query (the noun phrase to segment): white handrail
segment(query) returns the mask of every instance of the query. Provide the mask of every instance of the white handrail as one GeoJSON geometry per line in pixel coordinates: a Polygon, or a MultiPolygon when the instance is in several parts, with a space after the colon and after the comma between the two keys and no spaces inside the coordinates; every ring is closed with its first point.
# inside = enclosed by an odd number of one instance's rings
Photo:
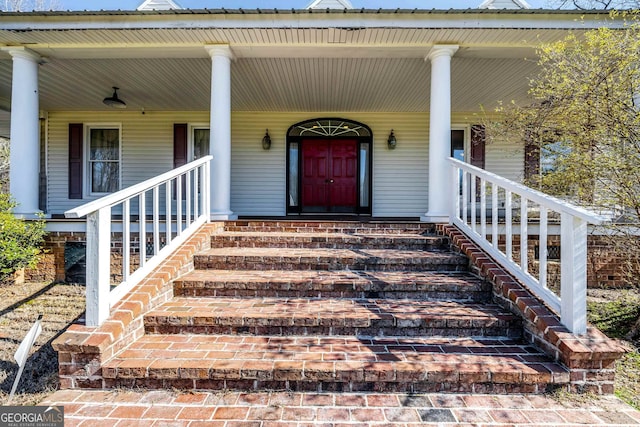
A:
{"type": "Polygon", "coordinates": [[[183,175],[194,168],[209,162],[214,157],[210,156],[204,157],[144,181],[98,199],[87,203],[65,212],[65,218],[82,218],[90,213],[109,205],[113,206],[122,202],[126,199],[129,199],[143,191],[150,189],[159,184],[175,178],[180,175],[183,175]]]}
{"type": "Polygon", "coordinates": [[[194,233],[203,224],[209,220],[210,193],[210,162],[213,156],[207,156],[143,182],[65,212],[67,218],[87,217],[86,246],[86,326],[99,326],[107,319],[111,307],[194,233]],[[117,206],[121,207],[122,221],[122,282],[111,291],[111,276],[112,211],[117,206]],[[133,269],[131,251],[135,247],[132,234],[138,237],[139,261],[137,268],[133,269]],[[147,235],[153,238],[153,248],[147,253],[147,235]],[[150,220],[147,214],[147,200],[152,204],[150,220]],[[131,209],[132,202],[139,204],[137,209],[131,209]],[[186,190],[184,199],[182,188],[184,183],[186,190]],[[165,238],[162,248],[160,238],[165,238]],[[164,221],[159,220],[164,215],[164,221]]]}
{"type": "Polygon", "coordinates": [[[597,225],[609,222],[609,218],[595,213],[586,209],[572,204],[519,183],[510,180],[490,172],[460,161],[454,158],[448,158],[451,164],[460,169],[468,172],[472,172],[476,177],[484,179],[489,182],[494,183],[503,188],[517,194],[524,193],[527,195],[527,200],[535,202],[539,204],[545,205],[550,209],[557,212],[563,211],[580,218],[592,224],[597,225]]]}
{"type": "Polygon", "coordinates": [[[524,284],[551,308],[560,314],[561,322],[573,332],[579,334],[585,333],[587,328],[586,309],[586,270],[587,224],[603,224],[609,222],[608,218],[543,193],[450,157],[454,195],[451,205],[450,222],[460,228],[477,244],[524,284]],[[548,288],[548,268],[547,237],[549,233],[549,212],[556,212],[560,217],[560,248],[561,252],[560,297],[548,288]],[[539,251],[538,272],[532,271],[528,252],[529,232],[529,208],[535,208],[535,204],[539,209],[539,251]],[[503,200],[505,226],[503,243],[499,240],[498,219],[499,199],[503,200]],[[514,202],[519,200],[519,218],[513,219],[514,202]],[[519,230],[519,243],[514,242],[514,229],[519,230]],[[487,219],[491,219],[491,228],[487,231],[487,219]],[[480,208],[478,211],[476,199],[480,195],[480,208]],[[514,256],[514,250],[519,250],[519,256],[514,256]],[[485,200],[490,194],[491,204],[485,200]],[[491,207],[491,212],[487,212],[487,205],[491,207]]]}

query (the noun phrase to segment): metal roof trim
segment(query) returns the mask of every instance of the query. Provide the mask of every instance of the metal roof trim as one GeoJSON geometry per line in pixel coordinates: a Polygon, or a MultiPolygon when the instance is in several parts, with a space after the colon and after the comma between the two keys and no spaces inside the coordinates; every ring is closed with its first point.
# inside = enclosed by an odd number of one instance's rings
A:
{"type": "Polygon", "coordinates": [[[364,8],[356,9],[279,9],[275,8],[271,9],[246,9],[242,8],[232,9],[221,8],[217,9],[202,9],[141,10],[118,10],[48,11],[14,12],[0,12],[0,17],[34,17],[38,16],[55,17],[84,16],[143,16],[166,15],[233,15],[262,14],[266,15],[277,14],[298,14],[302,15],[319,14],[408,14],[414,15],[459,14],[502,15],[579,15],[609,15],[610,11],[598,10],[569,10],[547,9],[424,9],[368,9],[364,8]]]}

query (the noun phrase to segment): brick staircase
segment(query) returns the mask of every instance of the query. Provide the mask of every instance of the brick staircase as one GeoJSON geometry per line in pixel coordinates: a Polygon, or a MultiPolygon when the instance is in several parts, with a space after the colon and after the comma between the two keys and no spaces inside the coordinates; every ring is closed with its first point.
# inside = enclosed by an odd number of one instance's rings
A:
{"type": "Polygon", "coordinates": [[[450,250],[449,239],[436,234],[433,226],[421,223],[238,221],[226,223],[224,230],[211,236],[211,248],[194,255],[195,270],[173,282],[173,298],[144,315],[144,334],[101,365],[104,387],[255,390],[268,389],[303,391],[351,391],[540,393],[569,383],[569,372],[539,350],[523,342],[522,320],[491,302],[491,285],[470,273],[468,258],[450,250]]]}

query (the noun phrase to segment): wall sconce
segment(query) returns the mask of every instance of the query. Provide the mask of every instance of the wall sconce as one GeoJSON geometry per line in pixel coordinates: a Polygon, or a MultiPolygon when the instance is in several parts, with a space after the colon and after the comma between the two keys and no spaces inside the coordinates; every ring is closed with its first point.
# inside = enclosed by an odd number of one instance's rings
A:
{"type": "Polygon", "coordinates": [[[265,150],[269,150],[271,146],[271,139],[268,133],[268,129],[267,128],[265,135],[262,139],[262,148],[265,150]]]}
{"type": "Polygon", "coordinates": [[[387,143],[390,150],[394,150],[396,148],[397,142],[396,138],[392,129],[389,135],[387,143]]]}

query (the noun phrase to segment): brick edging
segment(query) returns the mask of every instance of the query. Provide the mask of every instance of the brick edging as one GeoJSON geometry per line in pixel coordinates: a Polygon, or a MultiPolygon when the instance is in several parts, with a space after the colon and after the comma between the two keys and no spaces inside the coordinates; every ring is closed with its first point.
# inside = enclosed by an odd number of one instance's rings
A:
{"type": "Polygon", "coordinates": [[[614,390],[615,362],[627,351],[622,344],[607,337],[595,327],[589,327],[586,334],[582,335],[573,334],[560,322],[559,317],[546,306],[521,283],[508,273],[488,254],[480,248],[455,226],[439,224],[437,230],[451,239],[453,245],[468,257],[479,275],[492,283],[494,301],[523,319],[525,340],[539,348],[555,360],[565,365],[570,370],[570,387],[572,391],[585,392],[594,392],[600,394],[611,394],[614,390]]]}
{"type": "Polygon", "coordinates": [[[88,327],[82,324],[73,324],[51,344],[58,353],[60,386],[64,389],[69,388],[103,388],[103,381],[101,370],[101,364],[115,355],[127,345],[144,334],[143,314],[173,297],[172,280],[193,269],[193,254],[209,246],[211,235],[224,227],[222,221],[203,225],[176,251],[164,261],[119,301],[111,310],[109,318],[99,327],[88,327]]]}

